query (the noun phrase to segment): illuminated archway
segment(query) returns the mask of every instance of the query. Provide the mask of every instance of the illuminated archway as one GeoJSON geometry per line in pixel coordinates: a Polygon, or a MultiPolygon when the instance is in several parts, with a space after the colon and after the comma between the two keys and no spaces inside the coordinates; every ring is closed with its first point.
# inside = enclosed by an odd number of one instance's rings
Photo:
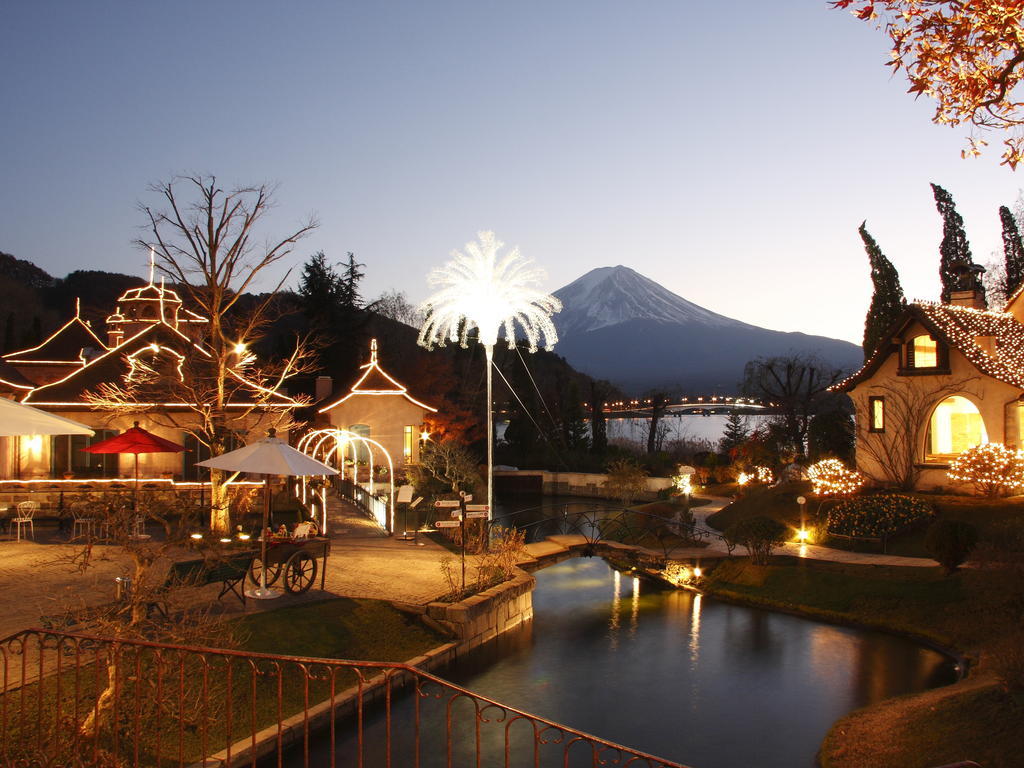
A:
{"type": "MultiPolygon", "coordinates": [[[[394,513],[394,464],[388,451],[377,441],[349,430],[334,428],[327,428],[309,432],[299,440],[297,449],[338,469],[338,479],[345,480],[347,460],[352,463],[352,483],[358,483],[358,467],[356,462],[363,456],[368,457],[369,473],[369,493],[372,498],[375,494],[375,456],[382,456],[388,467],[389,473],[389,496],[387,504],[381,509],[373,508],[371,512],[380,526],[390,533],[393,529],[394,513]]],[[[326,531],[327,519],[326,489],[321,489],[319,501],[322,509],[321,529],[326,531]]],[[[301,496],[303,503],[307,503],[309,491],[306,477],[302,477],[301,496]]]]}
{"type": "Polygon", "coordinates": [[[944,399],[937,404],[929,417],[926,444],[926,456],[930,458],[951,457],[971,448],[989,442],[983,418],[977,406],[969,399],[961,395],[954,395],[944,399]]]}

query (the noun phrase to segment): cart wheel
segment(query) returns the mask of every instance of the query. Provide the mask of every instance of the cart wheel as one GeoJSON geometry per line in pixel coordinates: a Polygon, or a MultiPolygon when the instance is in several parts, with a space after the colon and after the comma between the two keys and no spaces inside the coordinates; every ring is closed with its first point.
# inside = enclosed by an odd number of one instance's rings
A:
{"type": "MultiPolygon", "coordinates": [[[[257,557],[252,562],[249,572],[249,578],[253,584],[260,585],[262,568],[262,561],[257,557]]],[[[267,568],[266,577],[266,584],[269,586],[275,583],[279,577],[281,572],[281,563],[271,563],[267,568]]]]}
{"type": "Polygon", "coordinates": [[[287,591],[293,594],[301,594],[308,590],[315,582],[318,566],[316,559],[306,552],[301,550],[296,552],[290,557],[285,565],[285,573],[284,584],[287,591]]]}

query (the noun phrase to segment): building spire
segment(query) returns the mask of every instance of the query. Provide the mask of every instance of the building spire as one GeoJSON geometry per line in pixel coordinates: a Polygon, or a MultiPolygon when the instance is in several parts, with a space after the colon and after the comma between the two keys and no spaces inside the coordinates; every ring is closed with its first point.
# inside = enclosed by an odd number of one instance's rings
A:
{"type": "Polygon", "coordinates": [[[371,341],[370,351],[371,350],[370,364],[373,365],[377,363],[377,341],[374,337],[371,341]]]}
{"type": "Polygon", "coordinates": [[[149,285],[154,285],[155,254],[152,245],[149,252],[149,285]]]}
{"type": "Polygon", "coordinates": [[[80,318],[80,297],[76,297],[75,304],[75,318],[78,319],[80,318]]]}

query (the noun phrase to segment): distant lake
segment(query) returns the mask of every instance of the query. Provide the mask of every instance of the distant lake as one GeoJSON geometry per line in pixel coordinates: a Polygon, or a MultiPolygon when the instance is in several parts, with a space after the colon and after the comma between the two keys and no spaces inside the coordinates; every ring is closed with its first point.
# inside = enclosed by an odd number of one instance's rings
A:
{"type": "MultiPolygon", "coordinates": [[[[659,426],[663,424],[666,431],[662,446],[668,448],[671,443],[676,441],[691,442],[708,442],[712,448],[716,448],[719,441],[723,436],[728,415],[670,414],[663,417],[659,426]]],[[[608,440],[623,440],[645,447],[649,426],[649,418],[608,418],[607,423],[608,440]]],[[[748,429],[752,430],[769,417],[755,414],[744,416],[748,429]]],[[[501,421],[496,424],[496,434],[499,441],[503,438],[507,422],[501,421]]]]}
{"type": "MultiPolygon", "coordinates": [[[[670,414],[663,417],[659,424],[659,429],[663,423],[666,430],[663,444],[664,448],[674,441],[692,442],[696,441],[709,442],[715,449],[724,432],[728,415],[670,414]]],[[[633,418],[607,419],[607,432],[609,440],[625,440],[645,445],[649,428],[649,419],[633,418]]],[[[744,417],[748,430],[752,430],[769,417],[759,415],[750,415],[744,417]]]]}

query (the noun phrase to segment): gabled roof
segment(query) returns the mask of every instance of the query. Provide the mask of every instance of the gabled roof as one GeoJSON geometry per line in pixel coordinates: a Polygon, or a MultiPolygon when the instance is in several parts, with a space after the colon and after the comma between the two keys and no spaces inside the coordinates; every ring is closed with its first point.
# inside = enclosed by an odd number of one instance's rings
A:
{"type": "MultiPolygon", "coordinates": [[[[916,320],[935,338],[962,353],[982,374],[1024,389],[1024,326],[1010,313],[975,309],[970,307],[926,302],[916,302],[911,304],[885,334],[884,338],[890,338],[902,332],[911,321],[916,320]],[[991,337],[995,339],[995,354],[991,353],[976,342],[977,337],[991,337]]],[[[883,344],[855,374],[832,387],[832,391],[849,391],[861,382],[871,377],[894,350],[892,344],[883,344]]]]}
{"type": "Polygon", "coordinates": [[[31,348],[5,354],[2,358],[11,363],[58,363],[79,364],[83,362],[82,349],[92,348],[101,353],[108,348],[82,319],[79,314],[79,305],[76,300],[76,315],[40,344],[31,348]]]}
{"type": "MultiPolygon", "coordinates": [[[[69,405],[89,403],[87,393],[96,391],[104,383],[122,382],[132,369],[131,359],[149,347],[158,352],[162,349],[167,349],[175,359],[187,355],[209,357],[210,353],[176,329],[164,322],[158,322],[147,326],[124,342],[59,380],[36,388],[27,394],[23,402],[39,405],[69,405]]],[[[236,380],[253,391],[258,391],[267,398],[261,404],[271,407],[289,407],[300,405],[294,399],[251,382],[239,373],[231,370],[230,375],[236,380]]],[[[188,406],[183,402],[165,402],[158,405],[171,406],[188,406]]],[[[253,402],[232,402],[228,405],[235,406],[253,405],[253,402]]]]}
{"type": "Polygon", "coordinates": [[[0,389],[6,388],[16,390],[22,390],[27,391],[32,389],[35,385],[21,374],[21,373],[6,361],[0,360],[0,389]]]}
{"type": "Polygon", "coordinates": [[[407,389],[382,369],[378,363],[377,346],[377,341],[373,338],[370,349],[370,361],[359,368],[364,372],[346,395],[319,410],[318,413],[324,413],[332,409],[356,395],[364,395],[379,396],[386,395],[402,397],[414,404],[431,412],[438,410],[415,399],[408,394],[407,389]]]}

